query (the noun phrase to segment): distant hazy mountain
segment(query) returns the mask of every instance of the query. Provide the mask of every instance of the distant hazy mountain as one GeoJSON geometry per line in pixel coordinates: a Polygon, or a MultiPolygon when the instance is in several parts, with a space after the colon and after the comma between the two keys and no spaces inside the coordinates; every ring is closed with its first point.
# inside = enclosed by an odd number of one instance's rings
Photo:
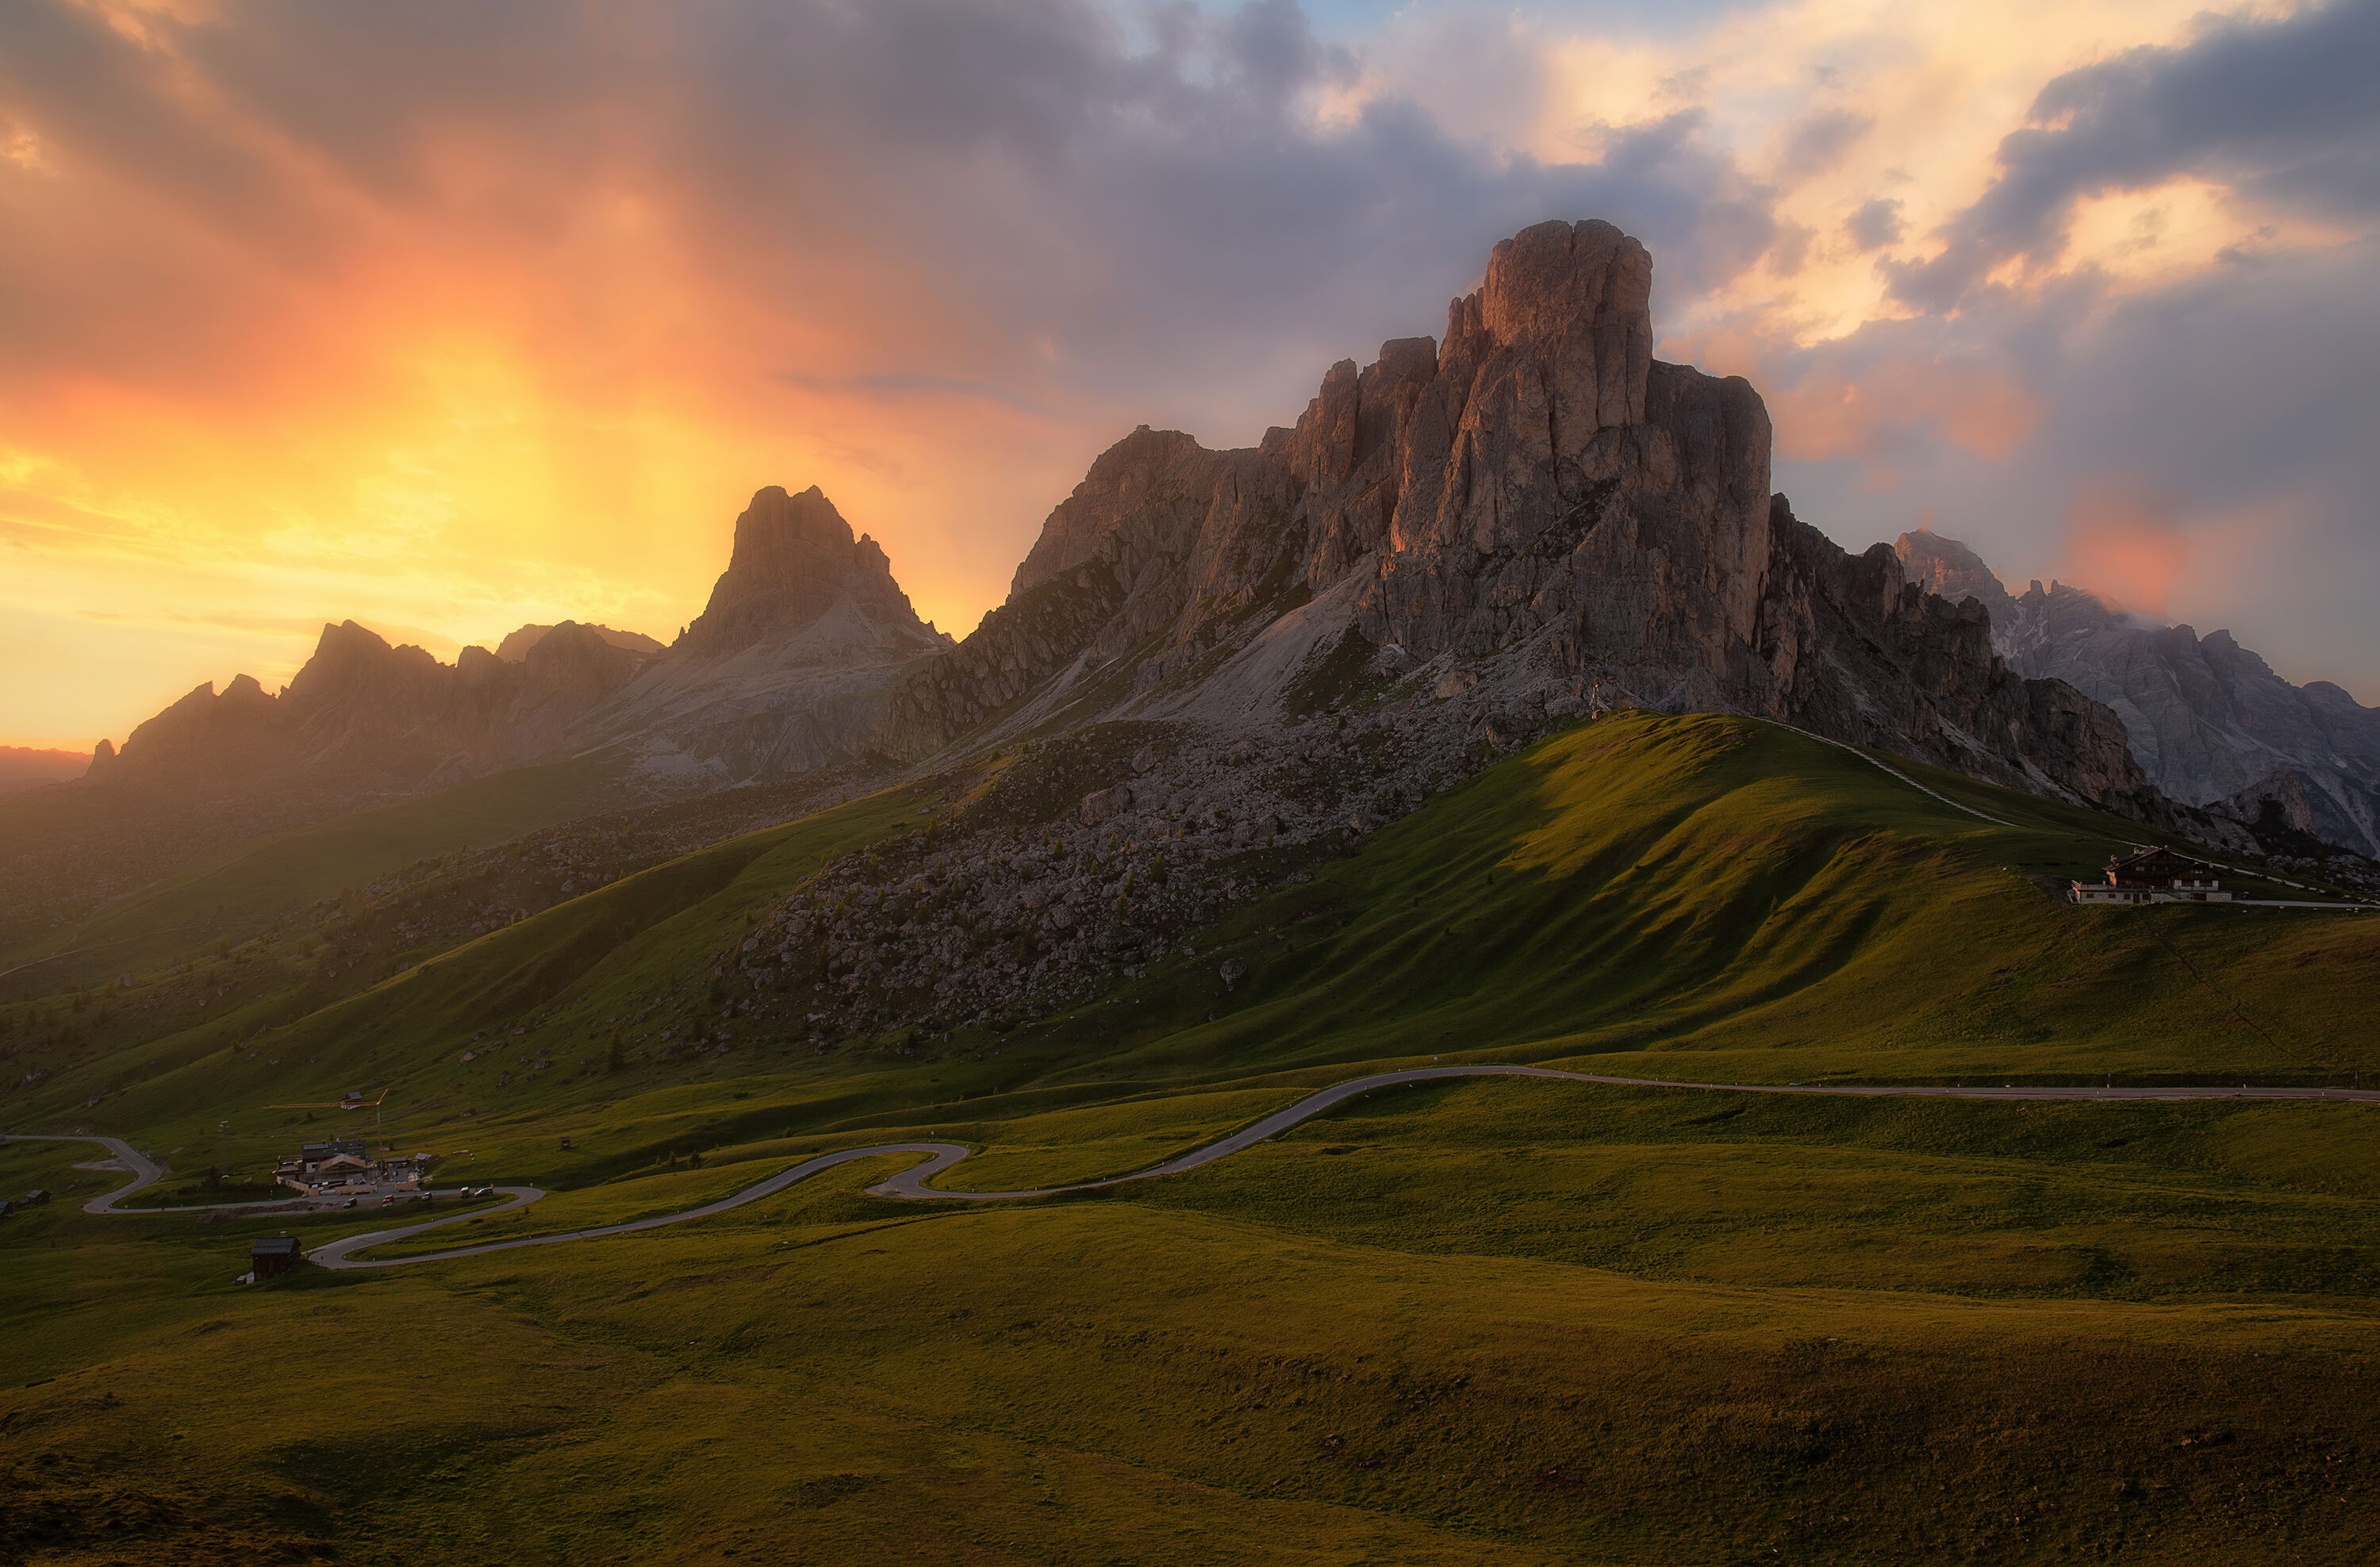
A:
{"type": "Polygon", "coordinates": [[[86,769],[89,759],[78,752],[0,746],[0,795],[29,789],[77,776],[86,769]]]}
{"type": "Polygon", "coordinates": [[[1978,601],[1991,615],[1994,647],[2023,674],[2062,679],[2113,710],[2125,723],[2132,753],[2159,790],[2186,804],[2212,807],[2251,823],[2266,818],[2367,855],[2380,856],[2380,710],[2360,706],[2345,689],[2325,681],[2294,686],[2222,629],[2201,638],[2190,626],[2167,626],[2125,613],[2080,587],[2034,581],[2022,595],[2012,595],[1975,553],[1957,541],[1921,531],[1901,535],[1895,549],[1912,577],[1945,597],[1978,601]]]}
{"type": "Polygon", "coordinates": [[[245,841],[533,763],[590,757],[602,776],[570,809],[589,810],[776,779],[861,755],[880,740],[890,689],[919,662],[949,648],[950,639],[917,617],[879,545],[854,532],[816,488],[794,497],[775,487],[760,491],[738,520],[733,554],[704,613],[673,648],[634,633],[575,623],[519,628],[492,651],[470,646],[450,665],[416,646],[396,646],[352,621],[325,626],[312,657],[278,694],[249,675],[201,686],[137,727],[119,748],[103,741],[81,776],[59,789],[21,791],[0,814],[0,951],[75,919],[111,897],[245,841]]]}
{"type": "MultiPolygon", "coordinates": [[[[495,650],[497,658],[508,662],[524,662],[531,650],[549,634],[557,629],[554,625],[525,625],[507,635],[495,650]]],[[[588,626],[611,646],[646,656],[656,656],[666,650],[663,644],[646,635],[596,625],[588,626]]]]}
{"type": "Polygon", "coordinates": [[[135,729],[119,750],[102,743],[88,778],[92,785],[140,784],[190,795],[217,796],[265,788],[360,798],[419,792],[547,755],[565,747],[579,722],[603,699],[625,686],[650,657],[616,645],[598,627],[565,624],[535,639],[516,663],[477,647],[466,648],[455,664],[443,664],[419,646],[393,646],[370,629],[349,621],[324,627],[314,654],[281,693],[269,695],[252,676],[239,675],[220,693],[205,685],[135,729]]]}
{"type": "Polygon", "coordinates": [[[91,783],[162,784],[184,795],[221,796],[262,788],[357,800],[420,792],[525,762],[614,747],[633,773],[660,787],[713,786],[798,772],[855,753],[867,744],[895,672],[951,640],[917,617],[878,544],[854,532],[816,487],[795,497],[774,486],[759,492],[737,523],[734,552],[705,611],[673,648],[638,634],[579,623],[525,626],[506,637],[495,653],[470,646],[449,666],[417,646],[395,646],[353,621],[325,627],[313,656],[277,696],[243,674],[220,692],[206,685],[135,729],[120,750],[103,743],[91,767],[91,783]]]}

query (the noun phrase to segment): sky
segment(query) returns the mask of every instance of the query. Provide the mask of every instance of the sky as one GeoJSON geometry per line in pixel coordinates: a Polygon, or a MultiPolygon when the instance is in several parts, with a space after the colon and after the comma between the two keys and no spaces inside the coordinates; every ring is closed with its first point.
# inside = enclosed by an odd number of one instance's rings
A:
{"type": "Polygon", "coordinates": [[[288,678],[328,620],[353,618],[446,658],[527,622],[595,620],[669,638],[699,610],[753,490],[816,483],[885,549],[920,612],[960,635],[998,601],[1044,517],[1103,448],[1142,422],[1240,445],[1301,412],[1330,362],[1441,326],[1500,237],[1547,217],[1610,219],[1652,250],[1659,355],[1755,381],[1777,426],[1776,483],[1803,516],[1853,551],[1921,525],[1970,541],[2021,591],[2029,577],[2083,583],[2145,616],[2230,630],[2292,680],[2329,679],[2380,703],[2380,0],[2221,6],[2158,0],[1865,1],[1146,5],[1134,0],[6,0],[0,30],[0,743],[89,748],[204,681],[288,678]]]}

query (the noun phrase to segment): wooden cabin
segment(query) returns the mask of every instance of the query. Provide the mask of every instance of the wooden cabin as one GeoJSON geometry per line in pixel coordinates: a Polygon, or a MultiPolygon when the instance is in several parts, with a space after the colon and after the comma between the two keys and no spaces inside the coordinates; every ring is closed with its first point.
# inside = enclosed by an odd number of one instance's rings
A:
{"type": "Polygon", "coordinates": [[[252,1243],[250,1251],[251,1271],[254,1278],[261,1280],[288,1273],[300,1258],[299,1243],[293,1236],[264,1237],[252,1243]]]}

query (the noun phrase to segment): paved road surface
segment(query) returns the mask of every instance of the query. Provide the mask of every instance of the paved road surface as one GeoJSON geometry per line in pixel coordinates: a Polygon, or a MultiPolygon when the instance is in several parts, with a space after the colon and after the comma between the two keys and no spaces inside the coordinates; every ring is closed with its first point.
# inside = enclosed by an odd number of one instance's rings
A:
{"type": "MultiPolygon", "coordinates": [[[[812,1157],[722,1199],[675,1213],[556,1234],[508,1239],[395,1258],[358,1258],[353,1253],[464,1221],[519,1209],[546,1195],[531,1185],[496,1187],[511,1199],[502,1206],[346,1237],[310,1251],[310,1260],[333,1269],[389,1268],[638,1232],[710,1217],[771,1196],[827,1169],[858,1159],[902,1154],[920,1154],[922,1160],[868,1190],[874,1195],[912,1200],[1009,1201],[1099,1188],[1189,1171],[1249,1148],[1354,1097],[1380,1088],[1439,1079],[1503,1075],[1542,1077],[1609,1086],[1830,1097],[1923,1097],[1985,1100],[2123,1102],[2222,1099],[2315,1100],[2380,1103],[2380,1090],[2200,1086],[2177,1087],[2061,1087],[1722,1084],[1601,1075],[1521,1065],[1465,1064],[1415,1068],[1367,1075],[1321,1090],[1226,1137],[1145,1171],[1108,1179],[1018,1191],[970,1192],[940,1189],[926,1184],[971,1155],[965,1146],[937,1142],[906,1142],[866,1146],[812,1157]]],[[[92,1213],[123,1213],[115,1205],[164,1174],[155,1163],[115,1138],[92,1136],[138,1172],[132,1184],[84,1205],[92,1213]]]]}

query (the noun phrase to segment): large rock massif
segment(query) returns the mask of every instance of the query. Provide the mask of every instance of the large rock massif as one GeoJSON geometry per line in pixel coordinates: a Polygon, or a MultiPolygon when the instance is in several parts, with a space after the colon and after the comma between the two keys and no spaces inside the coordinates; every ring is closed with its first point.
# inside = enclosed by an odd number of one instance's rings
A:
{"type": "Polygon", "coordinates": [[[957,651],[917,674],[894,698],[888,744],[918,756],[990,723],[995,734],[1100,715],[1258,728],[1367,681],[1370,699],[1441,727],[1519,731],[1597,704],[1737,711],[1945,763],[1979,775],[2144,816],[2161,808],[2109,711],[2058,682],[2026,679],[1994,657],[1989,618],[1911,584],[1888,546],[1851,558],[1769,493],[1769,418],[1753,387],[1651,358],[1650,257],[1608,223],[1541,224],[1496,247],[1482,290],[1451,303],[1444,339],[1392,340],[1371,366],[1333,365],[1303,417],[1250,449],[1213,453],[1180,433],[1138,430],[1107,452],[1049,520],[1002,605],[957,651]]]}
{"type": "Polygon", "coordinates": [[[2361,706],[2347,691],[2326,681],[2293,686],[2224,629],[2201,637],[2190,626],[2167,626],[2128,613],[2080,587],[2034,581],[2022,595],[2012,595],[1981,558],[1961,541],[1922,531],[1901,535],[1895,551],[1911,575],[1937,595],[1977,604],[1990,615],[1994,646],[2012,667],[2029,675],[2062,680],[2116,712],[2126,725],[2131,751],[2152,784],[2177,801],[2215,809],[2252,824],[2280,825],[2370,856],[2380,856],[2380,710],[2361,706]]]}
{"type": "MultiPolygon", "coordinates": [[[[1481,289],[1451,304],[1444,337],[1391,340],[1370,366],[1334,364],[1302,417],[1247,450],[1209,451],[1184,433],[1137,429],[1099,457],[1018,567],[1008,600],[957,645],[917,616],[882,553],[816,490],[756,493],[706,610],[670,649],[596,626],[530,627],[450,667],[350,625],[329,628],[313,662],[276,698],[248,679],[194,693],[93,763],[89,788],[150,784],[191,797],[361,802],[532,760],[600,752],[631,795],[686,795],[855,761],[860,771],[969,769],[994,749],[1038,760],[1015,775],[1057,779],[1038,838],[1014,822],[978,844],[944,838],[907,875],[967,878],[984,906],[1045,920],[1057,965],[1134,960],[1135,897],[1160,895],[1114,866],[1174,844],[1162,898],[1202,907],[1244,892],[1230,866],[1253,847],[1299,854],[1372,831],[1504,750],[1572,716],[1624,706],[1750,713],[2244,847],[2244,829],[2158,794],[2115,711],[2064,680],[2028,674],[1982,603],[1885,544],[1850,556],[1769,492],[1770,421],[1752,386],[1652,358],[1649,255],[1608,223],[1544,223],[1496,246],[1481,289]],[[1060,885],[1080,916],[1038,911],[1060,885]]],[[[884,974],[931,971],[929,930],[842,960],[856,1008],[884,974]]],[[[1014,1003],[1017,968],[936,988],[945,1018],[1014,1003]]]]}

